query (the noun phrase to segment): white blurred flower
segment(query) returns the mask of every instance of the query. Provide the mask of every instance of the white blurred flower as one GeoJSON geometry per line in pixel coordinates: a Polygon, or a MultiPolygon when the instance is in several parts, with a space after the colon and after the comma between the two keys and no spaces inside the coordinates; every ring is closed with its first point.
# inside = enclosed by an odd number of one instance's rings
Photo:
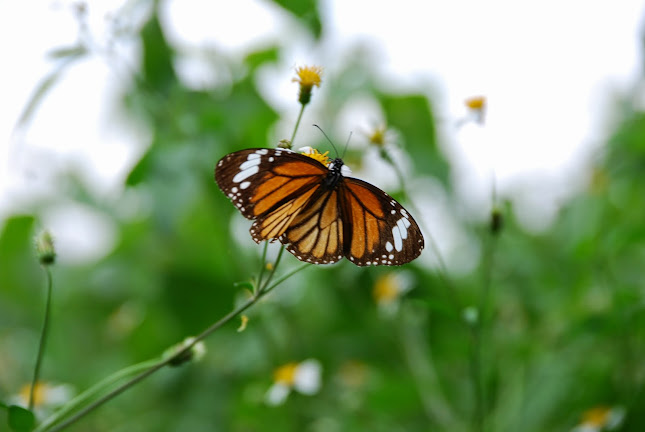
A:
{"type": "Polygon", "coordinates": [[[284,403],[292,389],[306,395],[312,395],[318,392],[321,386],[322,367],[318,361],[314,359],[309,359],[300,363],[292,362],[281,366],[274,371],[274,383],[265,395],[265,400],[268,405],[275,406],[284,403]]]}
{"type": "Polygon", "coordinates": [[[382,312],[388,315],[392,315],[398,310],[400,299],[403,295],[412,289],[413,281],[411,274],[404,271],[393,271],[381,275],[375,282],[372,293],[374,300],[382,312]]]}
{"type": "MultiPolygon", "coordinates": [[[[75,393],[72,386],[68,384],[56,384],[42,381],[38,381],[35,386],[34,397],[34,411],[37,417],[45,417],[52,412],[72,399],[75,393]]],[[[10,403],[26,408],[28,408],[30,394],[31,384],[25,384],[20,390],[18,394],[13,395],[10,399],[10,403]]]]}
{"type": "Polygon", "coordinates": [[[572,432],[594,432],[609,431],[617,429],[623,422],[625,415],[625,408],[618,406],[613,407],[603,406],[598,406],[584,412],[580,423],[572,429],[572,432]]]}

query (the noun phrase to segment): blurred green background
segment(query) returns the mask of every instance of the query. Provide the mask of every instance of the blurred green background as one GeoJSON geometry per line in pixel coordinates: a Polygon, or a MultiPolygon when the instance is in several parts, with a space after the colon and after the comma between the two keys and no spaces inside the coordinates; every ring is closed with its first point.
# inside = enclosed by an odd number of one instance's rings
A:
{"type": "MultiPolygon", "coordinates": [[[[551,228],[539,234],[525,232],[515,220],[512,203],[499,204],[504,223],[501,232],[492,234],[489,223],[460,213],[450,178],[451,166],[438,147],[431,102],[425,94],[393,93],[380,87],[370,75],[370,58],[358,55],[341,72],[323,77],[324,97],[315,89],[313,103],[323,107],[321,124],[334,125],[348,93],[365,92],[376,99],[415,165],[410,178],[435,178],[445,191],[449,213],[481,251],[476,267],[467,274],[448,274],[440,267],[414,263],[403,269],[413,287],[388,312],[379,307],[372,294],[376,281],[398,268],[357,268],[346,261],[330,267],[311,266],[284,283],[247,313],[250,320],[244,332],[237,332],[238,319],[206,339],[208,354],[199,362],[163,369],[71,427],[74,431],[423,431],[427,430],[556,431],[572,430],[586,410],[604,406],[624,409],[625,417],[618,430],[645,431],[645,316],[644,312],[645,214],[645,116],[629,92],[614,97],[615,133],[600,149],[590,184],[561,208],[551,228]],[[281,406],[269,406],[264,401],[277,367],[314,358],[322,365],[322,386],[315,396],[293,392],[281,406]]],[[[141,40],[142,57],[130,86],[120,95],[125,114],[151,134],[148,147],[126,178],[122,195],[112,200],[97,197],[73,172],[60,180],[61,202],[43,201],[33,214],[14,214],[0,223],[0,400],[8,401],[31,377],[44,307],[45,277],[34,254],[34,236],[43,228],[39,214],[51,206],[72,201],[89,207],[109,218],[116,228],[112,252],[91,265],[54,265],[53,323],[42,375],[46,381],[71,384],[79,392],[118,369],[154,356],[225,315],[245,293],[236,283],[250,280],[258,271],[262,246],[247,246],[248,225],[213,183],[214,163],[227,153],[249,147],[276,145],[267,141],[274,126],[280,117],[257,91],[257,70],[278,60],[281,47],[272,45],[239,61],[216,55],[213,66],[230,74],[231,81],[204,92],[186,88],[172,68],[179,48],[169,46],[153,3],[145,24],[131,35],[141,40]],[[142,211],[129,214],[118,210],[134,201],[142,211]]],[[[324,26],[313,2],[278,1],[274,2],[300,20],[315,40],[324,26]]],[[[300,263],[287,253],[278,273],[286,272],[300,263]]],[[[361,155],[350,148],[345,161],[359,163],[361,155]]],[[[65,53],[81,59],[91,50],[65,53]]],[[[388,191],[407,204],[403,191],[388,191]]],[[[422,226],[427,235],[442,227],[422,226]]],[[[434,254],[427,238],[425,254],[434,254]]],[[[0,431],[7,423],[1,411],[0,431]]],[[[285,70],[285,82],[294,75],[285,70]]]]}

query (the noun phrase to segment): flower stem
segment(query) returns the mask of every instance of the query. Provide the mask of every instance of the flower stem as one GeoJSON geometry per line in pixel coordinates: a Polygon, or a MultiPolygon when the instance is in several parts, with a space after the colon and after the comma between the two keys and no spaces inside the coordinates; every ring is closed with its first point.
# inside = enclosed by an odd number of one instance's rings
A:
{"type": "Polygon", "coordinates": [[[49,331],[50,319],[51,302],[53,283],[51,272],[48,266],[43,266],[47,276],[47,293],[45,313],[44,320],[39,345],[32,383],[30,389],[29,396],[28,409],[33,410],[35,399],[35,390],[38,382],[48,335],[49,331]]]}
{"type": "Polygon", "coordinates": [[[157,358],[129,366],[114,373],[91,387],[68,402],[60,409],[40,424],[36,431],[45,430],[73,411],[95,395],[100,393],[117,382],[131,375],[155,366],[160,360],[157,358]]]}
{"type": "Polygon", "coordinates": [[[305,104],[301,104],[301,108],[296,121],[290,142],[292,146],[298,129],[306,106],[305,104]]]}

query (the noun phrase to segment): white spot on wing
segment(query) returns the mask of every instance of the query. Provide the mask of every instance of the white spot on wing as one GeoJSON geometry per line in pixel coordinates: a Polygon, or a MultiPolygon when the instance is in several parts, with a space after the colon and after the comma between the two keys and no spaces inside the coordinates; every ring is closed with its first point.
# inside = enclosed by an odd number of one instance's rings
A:
{"type": "MultiPolygon", "coordinates": [[[[251,168],[260,164],[261,160],[258,155],[258,157],[254,159],[250,159],[244,162],[240,165],[240,170],[245,170],[251,168]]],[[[249,159],[250,157],[254,155],[250,155],[249,154],[249,159]]]]}
{"type": "MultiPolygon", "coordinates": [[[[258,173],[260,168],[256,165],[252,166],[252,167],[245,169],[241,171],[235,175],[232,181],[236,183],[239,183],[251,176],[258,173]]],[[[241,188],[244,189],[244,187],[241,188]]]]}
{"type": "Polygon", "coordinates": [[[401,252],[403,245],[403,239],[398,225],[396,225],[396,226],[392,228],[392,232],[394,240],[394,247],[397,251],[401,252]]]}
{"type": "Polygon", "coordinates": [[[406,218],[402,218],[397,221],[397,226],[399,227],[399,231],[402,238],[402,239],[406,239],[408,237],[407,232],[407,228],[410,225],[406,218]],[[407,226],[405,224],[407,221],[407,226]]]}
{"type": "MultiPolygon", "coordinates": [[[[255,153],[259,155],[264,155],[268,154],[268,149],[260,149],[255,152],[255,153]]],[[[251,156],[252,155],[249,155],[249,159],[251,156]]]]}
{"type": "Polygon", "coordinates": [[[385,247],[388,252],[391,252],[393,250],[393,246],[391,242],[387,241],[385,247]]]}
{"type": "Polygon", "coordinates": [[[247,181],[246,181],[242,183],[241,183],[240,187],[241,189],[245,189],[249,187],[251,183],[247,181]]]}

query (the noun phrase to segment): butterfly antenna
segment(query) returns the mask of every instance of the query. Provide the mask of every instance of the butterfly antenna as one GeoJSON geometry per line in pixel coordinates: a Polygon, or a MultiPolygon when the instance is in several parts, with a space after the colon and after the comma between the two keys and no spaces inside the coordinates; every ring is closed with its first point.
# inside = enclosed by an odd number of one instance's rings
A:
{"type": "Polygon", "coordinates": [[[337,149],[334,144],[324,131],[323,131],[321,127],[316,124],[313,124],[314,127],[318,128],[325,137],[329,142],[332,146],[336,153],[337,157],[339,156],[337,149]]]}
{"type": "Polygon", "coordinates": [[[342,154],[341,158],[344,158],[346,151],[348,147],[348,145],[353,133],[354,132],[350,131],[348,138],[346,142],[346,144],[343,151],[343,156],[342,154]]]}

